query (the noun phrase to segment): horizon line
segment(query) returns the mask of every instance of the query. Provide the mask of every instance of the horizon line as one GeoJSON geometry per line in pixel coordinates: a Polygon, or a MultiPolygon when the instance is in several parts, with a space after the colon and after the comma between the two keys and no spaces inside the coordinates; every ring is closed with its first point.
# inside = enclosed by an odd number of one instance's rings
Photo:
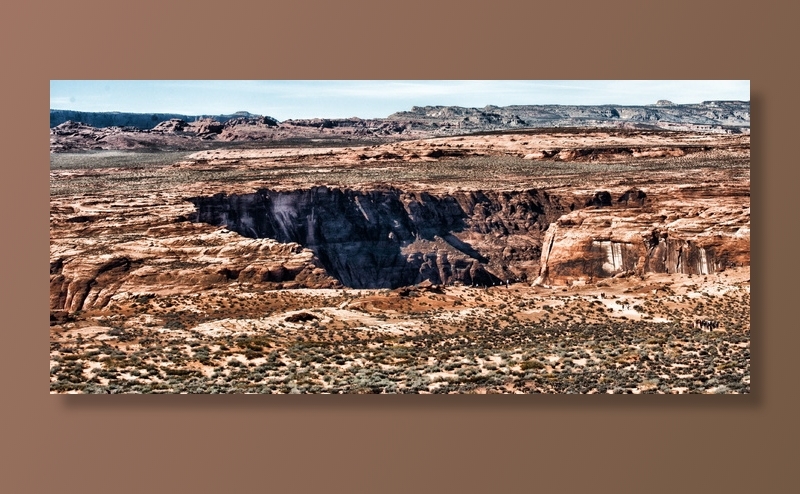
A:
{"type": "Polygon", "coordinates": [[[408,112],[412,111],[416,108],[455,108],[474,109],[520,107],[604,107],[608,106],[623,107],[664,107],[658,104],[659,101],[670,101],[671,106],[687,106],[700,105],[713,102],[725,102],[750,103],[751,99],[722,99],[716,100],[712,99],[693,103],[673,103],[669,100],[658,100],[654,103],[644,104],[621,104],[615,103],[593,104],[563,104],[559,103],[498,105],[490,104],[482,106],[438,105],[414,105],[409,109],[396,111],[384,117],[360,117],[356,115],[348,117],[327,117],[323,116],[311,117],[296,117],[280,120],[270,115],[259,113],[253,113],[247,110],[239,110],[228,113],[214,113],[210,112],[192,113],[165,111],[127,111],[113,110],[97,111],[60,108],[50,108],[50,111],[78,112],[87,113],[108,113],[150,115],[178,115],[190,117],[213,116],[229,116],[239,114],[245,114],[256,116],[269,117],[279,121],[294,120],[303,120],[319,118],[336,120],[352,118],[357,118],[365,120],[387,118],[395,113],[408,112]]]}

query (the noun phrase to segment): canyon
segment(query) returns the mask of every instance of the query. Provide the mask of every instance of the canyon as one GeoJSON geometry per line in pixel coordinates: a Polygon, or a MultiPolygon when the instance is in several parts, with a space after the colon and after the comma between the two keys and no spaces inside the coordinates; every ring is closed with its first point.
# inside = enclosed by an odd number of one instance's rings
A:
{"type": "MultiPolygon", "coordinates": [[[[618,392],[747,392],[749,388],[750,144],[748,104],[748,132],[607,128],[531,129],[473,134],[394,138],[364,142],[307,139],[304,144],[172,148],[167,152],[125,152],[115,149],[51,154],[50,271],[51,392],[173,392],[246,391],[243,371],[251,366],[265,376],[254,392],[618,392]],[[458,352],[438,357],[430,345],[453,345],[461,338],[481,343],[487,354],[473,358],[467,378],[445,367],[459,363],[458,352]],[[622,328],[637,336],[614,358],[586,345],[609,328],[622,328]],[[672,354],[675,341],[691,347],[663,370],[622,376],[620,368],[654,366],[672,354]],[[719,332],[693,331],[694,316],[726,321],[719,332]],[[713,342],[725,368],[693,353],[713,342]],[[337,348],[335,353],[314,356],[302,348],[337,348]],[[546,345],[534,351],[521,342],[542,337],[546,345]],[[562,352],[558,345],[578,334],[585,335],[562,352]],[[369,355],[379,346],[388,352],[379,362],[369,355]],[[337,361],[331,379],[320,369],[337,361]],[[419,376],[401,363],[414,361],[419,376]],[[148,378],[131,370],[146,365],[148,378]],[[561,365],[573,351],[576,364],[561,365]],[[439,368],[422,359],[439,358],[439,368]],[[306,358],[322,358],[321,368],[306,358]],[[394,380],[391,368],[404,376],[394,380]]],[[[418,118],[442,109],[413,109],[418,118]]]]}
{"type": "MultiPolygon", "coordinates": [[[[718,205],[709,205],[705,211],[682,212],[677,206],[667,214],[644,206],[647,196],[640,189],[629,189],[614,199],[608,191],[599,191],[591,198],[554,196],[535,190],[497,192],[493,191],[460,191],[438,197],[427,192],[411,193],[395,189],[360,191],[316,187],[299,191],[261,190],[253,194],[191,198],[198,211],[192,219],[217,226],[224,226],[246,237],[268,238],[309,248],[330,275],[351,288],[394,288],[428,281],[435,284],[497,285],[503,281],[537,279],[539,283],[586,281],[624,274],[673,273],[708,275],[732,266],[749,265],[749,209],[731,211],[718,205]]],[[[749,190],[741,187],[719,195],[747,197],[749,190]]],[[[720,191],[705,191],[706,196],[715,196],[720,191]]]]}

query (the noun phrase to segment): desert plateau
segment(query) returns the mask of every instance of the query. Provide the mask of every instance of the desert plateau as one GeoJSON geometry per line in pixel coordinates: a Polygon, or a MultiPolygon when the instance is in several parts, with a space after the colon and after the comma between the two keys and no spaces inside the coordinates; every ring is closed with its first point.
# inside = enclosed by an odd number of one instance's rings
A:
{"type": "Polygon", "coordinates": [[[714,101],[682,106],[662,101],[647,107],[418,107],[380,119],[314,119],[282,121],[245,112],[225,117],[172,115],[79,114],[50,110],[50,393],[462,394],[517,393],[642,394],[747,394],[750,388],[750,102],[714,101]]]}

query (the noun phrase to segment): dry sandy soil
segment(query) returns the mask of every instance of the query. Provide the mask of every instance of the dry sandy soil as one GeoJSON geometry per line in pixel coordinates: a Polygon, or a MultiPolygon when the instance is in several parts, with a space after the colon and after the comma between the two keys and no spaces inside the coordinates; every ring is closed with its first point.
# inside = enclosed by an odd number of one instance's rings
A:
{"type": "MultiPolygon", "coordinates": [[[[368,147],[228,149],[167,153],[102,152],[51,156],[50,271],[50,392],[55,393],[742,393],[750,392],[749,137],[657,132],[564,132],[452,137],[388,143],[368,147]],[[196,206],[187,199],[218,194],[250,194],[259,189],[291,191],[317,186],[369,190],[384,186],[442,195],[465,191],[517,191],[535,189],[567,201],[589,201],[602,189],[615,198],[633,187],[646,192],[647,202],[635,207],[604,207],[582,202],[558,218],[558,232],[539,220],[532,232],[528,257],[507,253],[510,272],[532,275],[492,287],[450,279],[389,288],[357,289],[345,286],[321,264],[310,246],[242,235],[230,228],[196,221],[196,206]],[[670,233],[719,256],[707,266],[664,273],[637,267],[599,276],[582,274],[573,259],[585,257],[584,240],[624,243],[653,229],[670,233]],[[548,280],[533,287],[533,276],[544,269],[538,260],[548,231],[554,240],[548,280]],[[713,327],[697,328],[696,320],[714,321],[713,327]]],[[[491,239],[459,232],[459,239],[495,256],[505,256],[503,234],[491,239]]],[[[421,244],[435,253],[451,248],[438,240],[421,244]]]]}

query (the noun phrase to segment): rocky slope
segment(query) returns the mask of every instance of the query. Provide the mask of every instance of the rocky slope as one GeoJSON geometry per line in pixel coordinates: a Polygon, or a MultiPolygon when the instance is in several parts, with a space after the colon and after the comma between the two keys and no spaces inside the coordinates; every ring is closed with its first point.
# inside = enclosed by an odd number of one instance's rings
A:
{"type": "Polygon", "coordinates": [[[61,239],[51,250],[50,271],[50,299],[51,317],[60,317],[76,311],[105,308],[110,301],[145,295],[194,292],[231,283],[294,287],[305,286],[330,287],[339,285],[315,261],[313,253],[297,244],[276,242],[272,240],[244,238],[230,232],[188,222],[184,217],[162,217],[163,208],[142,208],[137,211],[115,211],[111,208],[123,209],[121,202],[93,206],[91,214],[74,216],[64,209],[54,211],[50,226],[58,231],[70,224],[81,226],[73,229],[78,235],[61,239]],[[120,225],[125,225],[124,234],[118,231],[120,225]]]}

